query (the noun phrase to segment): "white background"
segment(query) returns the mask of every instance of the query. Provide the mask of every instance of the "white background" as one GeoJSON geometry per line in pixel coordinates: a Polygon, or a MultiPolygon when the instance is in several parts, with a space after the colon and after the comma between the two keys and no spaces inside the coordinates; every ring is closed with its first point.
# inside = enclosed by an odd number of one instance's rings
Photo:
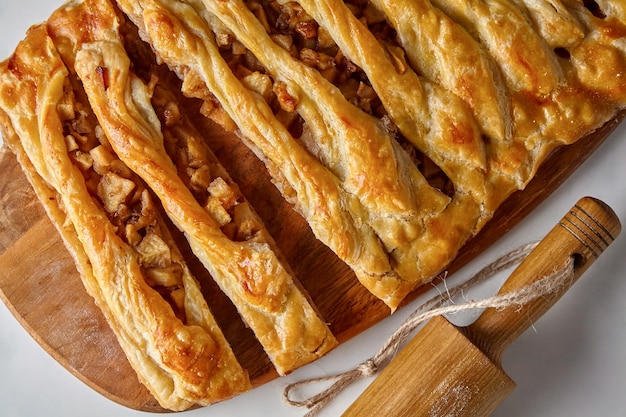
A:
{"type": "MultiPolygon", "coordinates": [[[[496,412],[495,416],[571,416],[624,416],[626,405],[626,301],[626,239],[623,235],[604,254],[554,308],[505,351],[503,368],[519,385],[496,412]]],[[[146,416],[111,402],[86,386],[54,361],[19,325],[4,305],[0,302],[0,415],[8,417],[27,416],[69,417],[76,416],[146,416]]],[[[622,221],[626,223],[626,126],[624,123],[608,140],[568,181],[520,225],[483,255],[454,276],[454,280],[465,278],[492,259],[522,244],[541,238],[581,196],[590,195],[600,198],[612,206],[622,221]]],[[[422,298],[382,323],[340,347],[321,360],[292,374],[225,403],[184,413],[189,416],[302,416],[305,410],[290,408],[280,399],[284,384],[312,376],[320,376],[346,370],[373,355],[382,343],[422,298]]],[[[29,25],[43,21],[61,1],[25,0],[10,1],[0,0],[0,59],[7,58],[29,25]]],[[[353,384],[322,412],[321,416],[337,416],[353,401],[372,379],[353,384]]],[[[486,291],[495,290],[500,281],[498,277],[486,291]]]]}

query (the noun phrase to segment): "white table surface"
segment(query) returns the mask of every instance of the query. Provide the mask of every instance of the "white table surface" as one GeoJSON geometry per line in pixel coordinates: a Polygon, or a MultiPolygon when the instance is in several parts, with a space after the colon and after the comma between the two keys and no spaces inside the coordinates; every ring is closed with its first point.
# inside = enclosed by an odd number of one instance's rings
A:
{"type": "MultiPolygon", "coordinates": [[[[626,406],[626,238],[622,236],[612,245],[553,309],[506,350],[503,363],[505,370],[519,385],[496,412],[495,416],[537,416],[625,416],[626,406]]],[[[86,386],[57,363],[21,328],[4,304],[0,303],[0,415],[7,417],[30,416],[64,417],[81,416],[143,416],[147,415],[115,404],[86,386]]],[[[517,227],[484,254],[455,275],[455,279],[463,279],[494,258],[522,244],[541,238],[581,196],[589,195],[602,199],[612,207],[626,224],[626,124],[623,124],[591,158],[556,192],[517,227]]],[[[319,376],[347,370],[373,355],[385,339],[418,304],[420,299],[382,323],[340,347],[319,361],[292,374],[225,403],[184,413],[189,416],[302,416],[305,410],[291,408],[281,400],[283,385],[311,376],[319,376]]],[[[7,58],[29,25],[43,21],[60,2],[37,0],[0,0],[0,59],[7,58]]],[[[350,386],[322,412],[321,416],[338,416],[373,379],[366,379],[350,386]]],[[[498,277],[479,294],[491,295],[500,282],[498,277]]]]}

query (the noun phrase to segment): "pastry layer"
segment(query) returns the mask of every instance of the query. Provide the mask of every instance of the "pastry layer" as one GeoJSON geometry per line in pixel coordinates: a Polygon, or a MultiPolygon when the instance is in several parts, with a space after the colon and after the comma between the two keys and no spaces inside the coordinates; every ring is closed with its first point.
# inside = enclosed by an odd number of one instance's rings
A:
{"type": "Polygon", "coordinates": [[[251,388],[247,373],[242,369],[214,319],[169,230],[171,221],[187,238],[192,250],[236,307],[243,321],[251,328],[281,376],[324,355],[338,343],[286,263],[261,220],[207,145],[207,139],[198,131],[177,100],[179,82],[169,83],[170,72],[156,64],[149,47],[141,42],[113,4],[105,0],[70,1],[51,15],[46,23],[31,30],[11,58],[2,63],[0,104],[3,135],[21,164],[73,256],[86,287],[106,317],[137,374],[163,407],[177,411],[226,399],[251,388]]]}
{"type": "Polygon", "coordinates": [[[431,280],[451,262],[464,244],[481,229],[504,200],[531,180],[542,161],[558,146],[571,143],[602,125],[624,106],[624,27],[616,1],[594,9],[590,3],[550,1],[417,1],[407,2],[230,0],[209,1],[118,0],[120,6],[159,56],[183,81],[184,93],[205,100],[205,113],[228,129],[235,129],[265,163],[284,194],[309,223],[315,235],[352,267],[362,284],[394,310],[412,289],[431,280]]]}
{"type": "Polygon", "coordinates": [[[38,196],[74,258],[86,289],[101,309],[139,378],[164,407],[179,411],[197,403],[206,405],[229,398],[251,388],[247,373],[242,369],[214,319],[195,280],[175,244],[155,202],[144,183],[117,158],[102,138],[103,133],[70,85],[69,74],[46,31],[45,25],[32,28],[13,56],[2,64],[0,79],[0,105],[10,124],[3,126],[3,135],[16,155],[38,196]]]}
{"type": "Polygon", "coordinates": [[[242,318],[253,331],[279,373],[283,375],[323,355],[338,343],[324,321],[318,315],[290,271],[278,256],[276,246],[263,225],[206,145],[177,106],[173,95],[166,92],[154,72],[148,80],[140,79],[131,67],[141,67],[141,63],[132,64],[119,34],[118,23],[110,4],[101,0],[87,0],[69,4],[51,16],[48,22],[49,32],[62,51],[65,63],[76,71],[98,120],[112,148],[124,163],[145,181],[159,199],[170,219],[185,235],[194,253],[234,304],[242,318]],[[171,157],[166,148],[165,136],[178,142],[179,150],[170,145],[171,157]],[[80,27],[80,23],[86,20],[93,22],[88,33],[80,27]],[[163,121],[154,109],[155,104],[171,108],[161,110],[163,121]],[[211,172],[210,158],[218,169],[211,172]],[[186,153],[184,159],[179,155],[181,151],[186,153]],[[171,115],[178,112],[179,119],[171,115]],[[178,167],[171,158],[177,159],[178,167]]]}
{"type": "Polygon", "coordinates": [[[165,408],[178,409],[215,402],[248,389],[250,384],[213,318],[168,229],[170,220],[185,236],[194,253],[232,301],[282,375],[327,353],[337,342],[292,273],[260,219],[210,149],[210,139],[197,130],[177,100],[182,94],[203,103],[200,112],[240,138],[264,162],[278,189],[308,223],[315,236],[351,267],[359,281],[393,311],[413,289],[434,279],[481,228],[510,194],[525,187],[547,156],[558,146],[571,144],[611,119],[626,103],[626,12],[618,0],[415,0],[411,1],[130,0],[78,0],[65,3],[45,24],[33,28],[0,70],[0,121],[2,131],[74,257],[86,287],[101,308],[139,376],[165,408]]]}

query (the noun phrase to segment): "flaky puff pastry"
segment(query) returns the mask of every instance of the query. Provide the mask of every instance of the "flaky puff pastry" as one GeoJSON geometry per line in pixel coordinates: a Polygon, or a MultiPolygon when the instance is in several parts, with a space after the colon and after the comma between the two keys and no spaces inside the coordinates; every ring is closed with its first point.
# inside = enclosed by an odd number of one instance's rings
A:
{"type": "Polygon", "coordinates": [[[67,70],[47,33],[45,26],[36,26],[30,30],[11,58],[2,63],[0,73],[0,106],[4,122],[3,135],[16,155],[38,196],[74,258],[85,287],[107,319],[130,363],[140,379],[164,408],[182,410],[195,405],[206,405],[232,397],[251,388],[248,375],[241,367],[210,312],[196,281],[189,271],[145,185],[112,153],[89,111],[74,93],[67,70]],[[117,200],[121,194],[135,196],[124,204],[117,200]],[[120,220],[125,210],[129,210],[127,220],[120,220]]]}
{"type": "MultiPolygon", "coordinates": [[[[184,130],[184,123],[161,123],[153,106],[153,98],[164,102],[162,93],[140,79],[131,69],[132,64],[123,44],[111,4],[104,0],[88,0],[69,3],[51,16],[47,24],[52,37],[58,43],[65,61],[77,73],[100,125],[104,131],[112,148],[124,163],[144,180],[159,199],[170,219],[185,234],[192,250],[236,307],[241,317],[252,330],[270,358],[278,373],[283,375],[324,355],[338,343],[276,251],[275,245],[259,218],[236,191],[231,190],[230,179],[221,177],[204,186],[210,194],[203,206],[180,176],[179,171],[166,150],[164,135],[181,138],[187,136],[187,146],[197,146],[190,143],[199,133],[184,130]],[[229,237],[223,228],[231,221],[220,218],[229,214],[216,202],[223,196],[230,200],[232,194],[235,216],[240,212],[255,224],[251,235],[229,237]],[[86,20],[92,22],[87,32],[79,25],[86,20]]],[[[205,146],[201,152],[211,154],[205,146]]]]}
{"type": "MultiPolygon", "coordinates": [[[[204,90],[204,83],[215,96],[243,134],[243,138],[265,162],[276,177],[284,194],[306,218],[316,236],[330,247],[353,268],[359,279],[381,298],[403,285],[391,267],[389,258],[374,231],[361,216],[367,216],[361,200],[365,198],[368,204],[374,206],[379,204],[396,216],[408,220],[407,232],[411,234],[411,200],[404,198],[394,201],[378,201],[379,189],[372,187],[364,190],[365,196],[344,191],[342,182],[329,168],[322,165],[299,143],[294,141],[287,129],[275,120],[271,110],[262,98],[242,85],[222,58],[207,23],[191,5],[180,2],[150,2],[119,2],[121,8],[145,33],[149,33],[151,43],[160,58],[169,65],[178,69],[179,75],[184,76],[183,91],[192,95],[196,89],[204,90]]],[[[395,185],[384,186],[388,169],[396,173],[395,158],[389,156],[400,151],[390,140],[370,144],[369,153],[379,155],[383,170],[378,170],[381,189],[387,189],[395,185]]],[[[349,147],[342,157],[353,156],[356,169],[376,173],[377,169],[358,159],[359,152],[348,153],[349,147]]],[[[354,134],[365,133],[357,123],[346,125],[339,120],[338,128],[345,132],[355,128],[354,134]]],[[[360,182],[358,175],[346,179],[354,190],[368,185],[360,182]]],[[[403,175],[403,183],[396,186],[405,189],[412,179],[411,171],[403,175]]],[[[439,205],[445,205],[447,198],[443,197],[439,205]]],[[[383,127],[377,126],[375,130],[382,133],[383,127]]],[[[408,292],[408,286],[401,291],[408,292]]],[[[330,92],[326,97],[332,99],[330,92]]]]}
{"type": "MultiPolygon", "coordinates": [[[[412,289],[431,280],[452,261],[461,247],[484,226],[503,201],[514,191],[524,188],[546,157],[559,145],[570,144],[602,125],[624,107],[624,25],[619,2],[605,0],[595,11],[590,3],[576,0],[480,0],[350,1],[182,0],[118,0],[121,9],[130,17],[159,56],[182,79],[185,94],[204,99],[209,105],[216,99],[245,142],[261,157],[283,192],[308,221],[315,235],[343,259],[370,291],[394,309],[412,289]],[[427,174],[434,164],[446,180],[442,185],[427,174]],[[342,77],[355,73],[352,85],[342,77]]],[[[219,110],[215,118],[227,128],[231,125],[219,110]]]]}

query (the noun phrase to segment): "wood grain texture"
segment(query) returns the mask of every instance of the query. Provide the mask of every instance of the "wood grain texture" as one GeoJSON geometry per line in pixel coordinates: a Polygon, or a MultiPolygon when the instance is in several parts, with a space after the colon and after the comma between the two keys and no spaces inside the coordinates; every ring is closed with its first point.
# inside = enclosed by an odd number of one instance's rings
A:
{"type": "Polygon", "coordinates": [[[342,417],[357,417],[367,415],[393,417],[419,417],[438,416],[477,417],[490,415],[515,387],[515,383],[501,367],[501,356],[505,348],[544,315],[582,275],[621,232],[621,224],[613,210],[601,201],[584,196],[556,225],[512,273],[499,291],[499,295],[511,294],[542,281],[558,271],[568,271],[548,293],[520,305],[511,305],[507,308],[486,308],[474,323],[464,328],[458,328],[441,316],[431,319],[346,411],[342,417]]]}
{"type": "Polygon", "coordinates": [[[490,415],[500,403],[499,399],[506,397],[515,387],[514,381],[496,364],[466,337],[462,330],[454,326],[442,316],[432,318],[353,404],[346,411],[341,417],[381,416],[390,417],[421,417],[442,416],[465,417],[482,417],[490,415]]]}
{"type": "MultiPolygon", "coordinates": [[[[127,407],[152,412],[163,411],[137,379],[101,314],[83,288],[72,260],[38,202],[12,154],[5,147],[0,150],[0,288],[0,296],[17,319],[43,348],[72,373],[104,396],[127,407]]],[[[278,245],[339,341],[344,342],[389,316],[389,308],[360,285],[348,267],[314,237],[306,223],[282,198],[271,182],[261,162],[233,135],[225,133],[204,118],[198,122],[212,137],[211,147],[263,219],[278,245]]],[[[462,251],[448,270],[454,272],[488,247],[513,227],[567,178],[607,137],[625,116],[621,114],[598,131],[570,146],[556,151],[525,190],[512,195],[497,212],[493,220],[462,251]]],[[[251,332],[238,317],[235,309],[191,253],[182,236],[177,236],[212,310],[241,363],[248,370],[255,387],[278,377],[267,357],[251,332]]],[[[418,288],[403,305],[424,292],[418,288]]]]}

